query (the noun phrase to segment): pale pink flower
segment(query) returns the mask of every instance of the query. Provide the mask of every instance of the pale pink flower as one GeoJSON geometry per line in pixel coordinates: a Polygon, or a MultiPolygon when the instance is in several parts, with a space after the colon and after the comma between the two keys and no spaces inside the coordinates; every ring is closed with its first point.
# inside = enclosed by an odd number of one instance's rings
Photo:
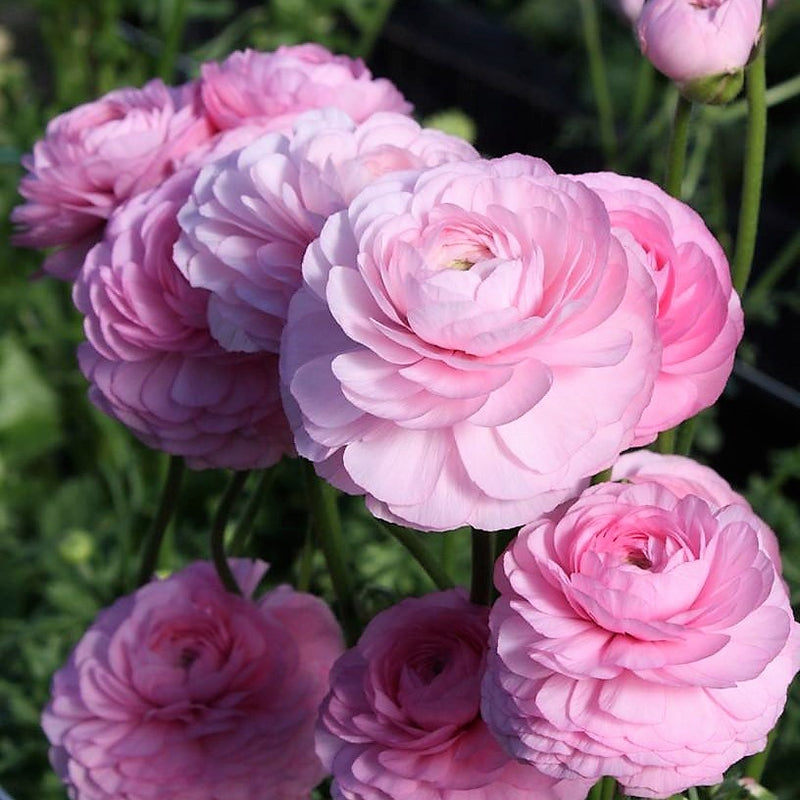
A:
{"type": "Polygon", "coordinates": [[[183,231],[175,249],[176,262],[192,285],[210,290],[209,321],[212,334],[228,350],[250,352],[264,350],[277,353],[289,301],[302,281],[301,262],[307,245],[318,236],[328,216],[345,208],[361,188],[382,174],[403,169],[417,169],[452,161],[479,158],[475,150],[466,142],[435,130],[425,130],[407,116],[386,112],[377,113],[358,126],[344,112],[330,109],[305,113],[297,121],[292,135],[272,134],[204,168],[178,218],[183,231]]]}
{"type": "Polygon", "coordinates": [[[304,284],[292,299],[281,348],[281,378],[286,387],[285,402],[299,452],[316,463],[318,473],[346,492],[365,494],[372,514],[423,529],[442,530],[469,524],[488,530],[514,526],[576,493],[587,477],[609,465],[631,442],[633,429],[649,399],[661,356],[655,332],[655,290],[644,263],[617,240],[600,199],[579,182],[555,175],[543,161],[519,155],[491,161],[456,162],[418,173],[401,173],[379,179],[360,193],[346,211],[332,216],[304,255],[304,284]]]}
{"type": "Polygon", "coordinates": [[[85,315],[84,328],[88,340],[78,348],[80,367],[91,384],[89,397],[101,410],[125,424],[148,446],[185,457],[189,466],[241,469],[271,466],[293,447],[279,392],[277,357],[273,354],[237,354],[224,351],[211,336],[207,324],[208,291],[191,287],[175,265],[172,250],[179,233],[177,213],[187,197],[196,173],[188,169],[171,177],[158,188],[141,194],[121,206],[110,221],[103,240],[90,251],[74,288],[74,302],[85,315]]]}
{"type": "Polygon", "coordinates": [[[719,782],[725,769],[744,756],[760,751],[785,704],[787,687],[800,666],[800,627],[793,619],[786,588],[761,533],[764,525],[745,504],[735,503],[721,507],[691,493],[681,497],[655,482],[608,483],[589,488],[576,500],[524,527],[496,565],[495,580],[501,594],[489,617],[492,636],[482,703],[484,719],[509,753],[552,775],[594,779],[607,774],[618,779],[629,795],[660,799],[693,786],[719,782]]]}
{"type": "Polygon", "coordinates": [[[314,728],[319,705],[327,690],[330,667],[344,649],[340,629],[328,607],[315,597],[281,585],[254,601],[251,596],[268,567],[263,561],[230,560],[243,597],[226,592],[210,563],[196,562],[165,579],[153,581],[102,610],[53,679],[51,698],[41,722],[51,744],[50,761],[75,800],[308,800],[312,789],[326,773],[314,751],[314,728]]]}
{"type": "Polygon", "coordinates": [[[332,668],[330,693],[322,705],[317,735],[317,753],[333,776],[332,795],[338,800],[529,800],[583,800],[589,790],[589,782],[556,780],[508,757],[494,740],[480,717],[480,684],[486,656],[488,633],[488,607],[470,604],[465,591],[457,589],[405,600],[382,612],[370,622],[356,646],[344,654],[332,668]]]}
{"type": "Polygon", "coordinates": [[[658,328],[663,350],[661,369],[656,381],[652,398],[636,428],[636,444],[651,442],[659,432],[673,427],[717,401],[732,370],[735,352],[743,333],[743,316],[739,297],[732,288],[729,264],[720,245],[697,213],[686,204],[672,197],[649,181],[608,172],[574,176],[597,193],[606,205],[613,227],[628,232],[643,250],[658,292],[658,328]]]}
{"type": "Polygon", "coordinates": [[[698,79],[740,70],[748,61],[758,38],[762,11],[762,0],[647,0],[639,16],[637,26],[639,41],[642,52],[658,70],[680,85],[698,79]]]}
{"type": "Polygon", "coordinates": [[[234,52],[221,63],[207,62],[201,66],[202,97],[208,114],[219,129],[235,128],[245,123],[268,124],[273,130],[288,131],[297,115],[307,110],[331,106],[340,108],[356,121],[363,121],[376,111],[392,111],[409,114],[412,107],[392,83],[385,79],[375,79],[362,60],[333,54],[321,45],[309,43],[300,45],[282,46],[270,54],[249,50],[234,52]]]}
{"type": "Polygon", "coordinates": [[[101,237],[106,221],[119,204],[129,197],[161,183],[187,154],[210,138],[213,131],[202,112],[197,84],[193,83],[176,88],[169,87],[159,80],[152,80],[140,89],[128,88],[112,91],[99,99],[79,106],[55,118],[48,124],[45,136],[21,162],[28,172],[21,180],[19,190],[27,202],[13,210],[12,220],[23,229],[14,238],[15,244],[35,248],[58,247],[44,262],[43,270],[66,281],[74,279],[89,248],[101,237]]]}

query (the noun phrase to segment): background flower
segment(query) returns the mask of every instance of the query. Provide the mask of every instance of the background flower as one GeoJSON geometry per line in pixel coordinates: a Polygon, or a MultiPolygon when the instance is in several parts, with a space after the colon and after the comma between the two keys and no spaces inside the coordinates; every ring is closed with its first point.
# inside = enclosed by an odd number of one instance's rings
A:
{"type": "Polygon", "coordinates": [[[76,800],[151,800],[162,796],[183,800],[305,800],[325,772],[313,751],[313,731],[318,705],[326,691],[330,666],[343,649],[339,628],[329,609],[318,598],[281,586],[255,601],[248,598],[268,566],[262,562],[231,562],[245,598],[225,592],[210,564],[197,562],[165,579],[154,581],[102,611],[53,680],[52,696],[41,721],[51,744],[51,761],[76,800]]]}
{"type": "Polygon", "coordinates": [[[541,800],[584,800],[590,784],[583,781],[562,781],[548,778],[534,768],[521,765],[502,752],[479,717],[480,682],[486,655],[488,608],[470,603],[464,591],[457,589],[405,600],[374,617],[357,644],[337,661],[332,672],[330,693],[322,706],[317,736],[317,751],[334,778],[332,796],[349,800],[396,800],[412,797],[416,800],[524,800],[533,796],[541,800]]]}
{"type": "Polygon", "coordinates": [[[762,750],[786,700],[786,688],[800,665],[800,636],[778,568],[758,531],[764,526],[743,503],[718,507],[695,495],[678,496],[655,482],[604,484],[588,489],[575,501],[526,526],[498,562],[494,578],[502,594],[491,613],[491,653],[483,689],[483,717],[511,754],[534,764],[549,774],[595,778],[611,774],[634,796],[665,797],[694,785],[720,782],[723,771],[743,756],[762,750]]]}

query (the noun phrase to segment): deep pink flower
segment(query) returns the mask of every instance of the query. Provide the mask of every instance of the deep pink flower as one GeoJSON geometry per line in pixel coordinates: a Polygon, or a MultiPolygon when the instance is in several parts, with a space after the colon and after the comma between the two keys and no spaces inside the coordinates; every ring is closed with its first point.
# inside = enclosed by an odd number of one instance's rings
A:
{"type": "Polygon", "coordinates": [[[225,591],[210,564],[197,562],[163,580],[153,581],[101,612],[77,645],[66,665],[54,675],[51,698],[41,720],[51,744],[51,761],[75,800],[288,800],[307,800],[314,785],[325,775],[313,748],[314,727],[319,704],[327,690],[329,668],[343,650],[340,629],[329,609],[317,598],[282,585],[254,601],[249,598],[268,566],[262,562],[231,561],[244,598],[225,591]]]}
{"type": "Polygon", "coordinates": [[[281,347],[281,378],[286,387],[285,403],[299,452],[316,463],[317,472],[345,491],[366,494],[371,512],[419,528],[441,530],[469,524],[488,530],[514,526],[576,493],[584,479],[607,466],[631,443],[633,430],[650,396],[661,355],[655,332],[655,289],[643,262],[617,240],[600,199],[579,182],[556,176],[544,162],[521,155],[490,161],[456,162],[418,173],[401,173],[379,179],[360,193],[346,211],[331,217],[304,255],[304,286],[293,296],[281,347]]]}
{"type": "Polygon", "coordinates": [[[268,125],[274,130],[288,131],[296,117],[305,110],[334,106],[341,109],[359,123],[377,111],[393,111],[410,114],[412,107],[392,83],[385,79],[374,79],[363,61],[342,55],[334,55],[319,44],[307,44],[280,47],[270,54],[249,50],[234,52],[221,63],[207,62],[201,66],[202,97],[209,116],[220,129],[234,128],[251,122],[268,125]]]}
{"type": "Polygon", "coordinates": [[[725,769],[743,756],[760,751],[785,704],[787,687],[800,665],[800,627],[793,619],[787,592],[761,532],[764,524],[742,503],[720,506],[692,493],[681,497],[656,482],[608,483],[589,488],[576,500],[526,526],[498,562],[494,577],[501,594],[491,613],[491,651],[483,691],[483,717],[509,753],[555,776],[616,777],[631,795],[662,798],[692,786],[719,782],[725,769]]]}
{"type": "Polygon", "coordinates": [[[417,169],[450,161],[478,159],[476,151],[466,142],[435,130],[423,130],[411,118],[395,113],[377,113],[358,126],[342,111],[331,109],[306,113],[297,120],[292,135],[272,134],[204,168],[178,218],[183,230],[175,249],[176,262],[192,285],[210,290],[209,319],[212,334],[227,350],[253,352],[263,350],[277,354],[289,301],[302,281],[301,262],[307,245],[317,237],[328,216],[345,208],[361,188],[382,174],[403,169],[417,169]]]}
{"type": "Polygon", "coordinates": [[[293,448],[279,393],[277,356],[228,353],[210,335],[207,321],[208,291],[191,287],[175,265],[172,250],[179,233],[177,213],[187,197],[196,173],[188,169],[169,178],[162,186],[127,201],[110,220],[104,239],[90,251],[74,288],[75,305],[85,314],[84,329],[88,340],[79,347],[80,368],[91,383],[89,398],[106,413],[121,421],[149,446],[185,457],[189,466],[241,469],[270,466],[293,448]]]}
{"type": "Polygon", "coordinates": [[[762,0],[647,0],[639,16],[637,26],[641,50],[657,69],[680,85],[698,79],[739,70],[748,62],[752,50],[758,38],[762,9],[762,0]]]}
{"type": "Polygon", "coordinates": [[[379,614],[370,622],[357,644],[337,661],[331,673],[331,691],[322,706],[317,734],[317,752],[334,778],[332,793],[337,800],[529,800],[583,800],[590,785],[584,781],[562,781],[547,777],[534,768],[518,764],[501,750],[486,728],[479,714],[481,676],[485,661],[488,636],[488,608],[470,603],[464,591],[458,589],[407,599],[379,614]]]}
{"type": "Polygon", "coordinates": [[[720,245],[697,213],[686,204],[672,197],[649,181],[610,173],[595,173],[574,176],[601,196],[609,213],[612,227],[629,232],[637,244],[642,247],[658,293],[658,327],[663,350],[661,369],[656,381],[652,398],[636,428],[636,444],[651,442],[659,432],[673,427],[717,401],[731,373],[735,352],[743,333],[743,318],[739,297],[732,288],[729,264],[720,245]]]}
{"type": "Polygon", "coordinates": [[[54,276],[68,280],[74,279],[89,248],[101,237],[106,220],[122,201],[162,182],[188,153],[211,137],[212,130],[201,109],[197,84],[193,83],[176,88],[168,87],[159,80],[152,80],[140,89],[128,88],[112,91],[98,100],[81,105],[55,118],[48,124],[45,136],[22,162],[28,173],[21,181],[19,191],[27,202],[14,210],[11,219],[23,229],[14,239],[15,244],[34,248],[59,247],[44,263],[43,269],[54,276]]]}

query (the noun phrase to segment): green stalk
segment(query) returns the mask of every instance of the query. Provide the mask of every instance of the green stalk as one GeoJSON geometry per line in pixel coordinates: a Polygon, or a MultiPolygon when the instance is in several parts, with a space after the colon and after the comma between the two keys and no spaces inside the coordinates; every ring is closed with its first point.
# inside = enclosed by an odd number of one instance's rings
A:
{"type": "Polygon", "coordinates": [[[230,569],[226,555],[224,541],[226,527],[234,504],[240,494],[249,475],[249,471],[236,471],[232,476],[219,503],[212,525],[210,536],[210,548],[212,560],[218,575],[226,590],[234,594],[242,594],[230,569]]]}
{"type": "Polygon", "coordinates": [[[317,541],[323,552],[338,603],[341,620],[348,643],[352,645],[357,640],[360,630],[360,624],[355,602],[351,572],[344,554],[345,550],[342,529],[336,501],[336,492],[331,486],[318,479],[310,462],[303,460],[302,464],[306,486],[312,514],[312,523],[317,541]]]}
{"type": "Polygon", "coordinates": [[[675,452],[676,448],[676,443],[677,427],[660,432],[656,441],[656,448],[659,453],[664,454],[671,454],[675,452]]]}
{"type": "Polygon", "coordinates": [[[641,124],[645,117],[646,112],[651,100],[654,84],[655,70],[651,62],[645,58],[641,58],[640,62],[631,110],[629,120],[631,131],[635,132],[641,124]]]}
{"type": "Polygon", "coordinates": [[[598,15],[595,0],[579,0],[581,12],[584,43],[588,56],[590,75],[597,110],[601,144],[606,164],[610,169],[615,166],[617,155],[617,144],[614,120],[614,111],[608,81],[601,41],[598,15]]]}
{"type": "Polygon", "coordinates": [[[602,785],[601,800],[615,800],[617,789],[617,784],[614,778],[607,776],[602,779],[602,785]]]}
{"type": "Polygon", "coordinates": [[[258,481],[249,498],[237,525],[229,547],[229,552],[233,554],[241,553],[247,542],[264,493],[274,477],[274,471],[261,471],[258,481]]]}
{"type": "Polygon", "coordinates": [[[188,6],[187,0],[171,0],[166,10],[162,5],[162,15],[161,34],[163,41],[163,48],[159,57],[157,68],[157,74],[167,83],[171,83],[174,77],[176,60],[179,52],[185,26],[188,6]],[[169,18],[165,19],[170,10],[169,18]]]}
{"type": "Polygon", "coordinates": [[[685,166],[689,127],[692,108],[692,103],[682,95],[678,94],[673,120],[672,130],[668,148],[667,167],[664,187],[667,192],[680,200],[685,166]]]}
{"type": "Polygon", "coordinates": [[[384,26],[390,12],[394,5],[394,0],[379,0],[377,11],[369,11],[370,17],[362,19],[362,26],[360,38],[353,54],[366,60],[370,56],[380,34],[384,26]]]}
{"type": "Polygon", "coordinates": [[[677,439],[675,448],[675,452],[679,455],[687,456],[690,454],[696,428],[697,424],[697,415],[687,420],[679,426],[677,434],[677,439]]]}
{"type": "MultiPolygon", "coordinates": [[[[800,95],[800,74],[773,86],[766,90],[765,98],[768,109],[800,95]]],[[[748,111],[748,100],[741,100],[724,108],[716,108],[712,110],[715,118],[724,124],[733,122],[747,115],[748,111]]]]}
{"type": "Polygon", "coordinates": [[[688,800],[699,800],[699,793],[697,787],[689,787],[688,792],[688,800]]]}
{"type": "Polygon", "coordinates": [[[159,554],[165,533],[172,518],[178,501],[180,487],[184,472],[184,461],[180,456],[170,456],[167,474],[162,490],[158,508],[145,541],[136,584],[138,588],[150,581],[157,565],[159,554]]]}
{"type": "Polygon", "coordinates": [[[491,606],[493,598],[493,577],[495,544],[496,534],[478,530],[473,530],[471,541],[472,557],[471,576],[470,599],[474,604],[491,606]]]}
{"type": "Polygon", "coordinates": [[[603,781],[602,779],[593,785],[587,798],[587,800],[602,800],[603,781]]]}
{"type": "Polygon", "coordinates": [[[755,247],[759,219],[765,155],[767,124],[765,48],[767,36],[763,32],[755,57],[746,71],[746,98],[748,106],[742,193],[737,234],[732,267],[734,289],[742,296],[749,278],[755,247]]]}
{"type": "Polygon", "coordinates": [[[303,545],[300,556],[299,574],[297,582],[297,591],[308,592],[310,588],[313,564],[314,547],[313,544],[313,533],[310,524],[306,531],[305,539],[303,545]]]}
{"type": "Polygon", "coordinates": [[[752,778],[757,782],[760,782],[771,750],[776,737],[777,726],[770,733],[767,740],[767,744],[764,750],[751,756],[745,761],[744,768],[744,776],[752,778]]]}
{"type": "Polygon", "coordinates": [[[770,294],[780,280],[797,261],[800,256],[800,229],[792,237],[761,275],[748,292],[746,311],[757,310],[766,304],[770,294]]]}
{"type": "Polygon", "coordinates": [[[431,579],[436,587],[441,590],[445,590],[453,588],[455,584],[443,566],[436,558],[419,533],[388,523],[381,523],[380,527],[404,546],[431,579]]]}

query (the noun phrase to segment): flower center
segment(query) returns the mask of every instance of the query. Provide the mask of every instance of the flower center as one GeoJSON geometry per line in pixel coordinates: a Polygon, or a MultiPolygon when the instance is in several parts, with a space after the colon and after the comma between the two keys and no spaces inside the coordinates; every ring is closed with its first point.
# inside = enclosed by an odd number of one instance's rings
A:
{"type": "Polygon", "coordinates": [[[648,570],[652,568],[653,564],[649,557],[639,548],[632,548],[628,550],[625,562],[644,570],[648,570]]]}

